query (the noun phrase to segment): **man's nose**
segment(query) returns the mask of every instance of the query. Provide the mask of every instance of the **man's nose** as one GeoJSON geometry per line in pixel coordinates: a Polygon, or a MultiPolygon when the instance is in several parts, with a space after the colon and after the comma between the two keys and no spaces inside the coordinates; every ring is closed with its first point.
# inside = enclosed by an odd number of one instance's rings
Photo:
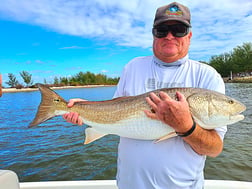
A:
{"type": "Polygon", "coordinates": [[[165,38],[170,39],[174,38],[173,34],[169,31],[165,38]]]}

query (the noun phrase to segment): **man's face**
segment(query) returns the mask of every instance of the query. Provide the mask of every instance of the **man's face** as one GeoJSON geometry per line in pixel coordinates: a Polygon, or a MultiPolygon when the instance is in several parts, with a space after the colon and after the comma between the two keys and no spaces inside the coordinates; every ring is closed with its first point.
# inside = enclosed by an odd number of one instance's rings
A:
{"type": "MultiPolygon", "coordinates": [[[[186,36],[182,37],[177,37],[173,36],[171,32],[168,33],[166,37],[158,38],[154,36],[153,46],[153,50],[156,57],[163,61],[168,63],[173,62],[179,59],[184,57],[188,52],[190,43],[190,40],[192,36],[192,32],[190,30],[189,32],[186,36]]],[[[180,24],[180,22],[174,21],[169,21],[165,23],[162,24],[172,25],[176,24],[180,24]]]]}

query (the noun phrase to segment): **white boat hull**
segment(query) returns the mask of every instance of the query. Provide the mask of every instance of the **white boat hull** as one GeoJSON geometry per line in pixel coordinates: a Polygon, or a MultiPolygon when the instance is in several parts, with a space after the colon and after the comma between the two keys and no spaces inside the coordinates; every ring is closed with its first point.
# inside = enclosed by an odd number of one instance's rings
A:
{"type": "Polygon", "coordinates": [[[94,181],[96,180],[91,181],[87,180],[88,181],[58,181],[40,182],[28,182],[20,183],[20,189],[118,189],[116,185],[116,181],[114,180],[104,180],[94,181]]]}
{"type": "MultiPolygon", "coordinates": [[[[13,171],[5,170],[0,170],[0,188],[3,189],[118,189],[116,185],[116,181],[114,180],[97,180],[77,181],[53,181],[31,182],[21,182],[20,184],[17,175],[13,171]]],[[[204,189],[252,189],[252,182],[233,181],[217,180],[206,180],[204,189]]]]}
{"type": "MultiPolygon", "coordinates": [[[[96,180],[92,181],[61,181],[41,182],[34,182],[20,183],[20,189],[118,189],[116,185],[116,181],[114,180],[96,180]]],[[[252,189],[252,182],[233,181],[221,180],[206,180],[204,189],[252,189]]]]}

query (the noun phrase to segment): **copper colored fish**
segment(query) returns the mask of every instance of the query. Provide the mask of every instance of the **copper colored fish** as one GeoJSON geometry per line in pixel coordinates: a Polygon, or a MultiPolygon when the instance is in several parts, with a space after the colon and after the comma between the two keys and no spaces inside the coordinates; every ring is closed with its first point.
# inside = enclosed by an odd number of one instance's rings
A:
{"type": "MultiPolygon", "coordinates": [[[[30,127],[37,125],[55,116],[63,115],[68,112],[78,112],[84,123],[89,126],[85,131],[86,138],[85,141],[85,145],[108,134],[113,134],[134,139],[149,140],[155,140],[160,141],[177,135],[172,128],[158,120],[154,120],[149,118],[145,115],[144,110],[150,110],[150,106],[146,103],[146,97],[150,95],[147,93],[136,96],[123,97],[105,101],[87,101],[76,103],[73,107],[69,108],[67,106],[67,102],[54,91],[42,84],[38,84],[38,86],[42,95],[42,100],[39,106],[36,116],[29,126],[30,127]]],[[[162,90],[175,100],[177,90],[185,96],[189,105],[191,113],[195,121],[202,127],[206,129],[212,129],[230,124],[232,124],[244,119],[244,116],[239,113],[245,111],[246,107],[240,102],[223,94],[209,90],[197,88],[165,88],[159,90],[151,91],[157,94],[162,90]]]]}

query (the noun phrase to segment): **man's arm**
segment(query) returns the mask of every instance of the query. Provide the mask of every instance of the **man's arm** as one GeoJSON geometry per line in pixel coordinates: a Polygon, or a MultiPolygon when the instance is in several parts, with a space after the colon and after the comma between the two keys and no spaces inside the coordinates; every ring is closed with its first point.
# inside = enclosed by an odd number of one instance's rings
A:
{"type": "MultiPolygon", "coordinates": [[[[148,103],[152,108],[154,112],[149,111],[145,111],[146,115],[151,118],[160,120],[166,124],[172,127],[176,132],[181,133],[185,133],[191,129],[193,124],[193,120],[190,113],[189,106],[183,94],[177,92],[177,96],[178,100],[174,100],[165,93],[160,91],[159,97],[153,93],[150,94],[150,97],[147,97],[146,99],[148,103]]],[[[188,136],[182,139],[189,144],[195,152],[201,155],[205,155],[209,156],[214,157],[218,156],[222,151],[223,147],[223,141],[215,130],[207,130],[202,128],[196,124],[195,130],[188,136]]]]}
{"type": "Polygon", "coordinates": [[[216,157],[217,156],[222,152],[223,148],[223,141],[215,130],[207,130],[202,128],[198,126],[196,126],[196,128],[192,134],[187,137],[182,138],[194,149],[194,151],[198,153],[198,154],[205,155],[212,157],[216,157]]]}

